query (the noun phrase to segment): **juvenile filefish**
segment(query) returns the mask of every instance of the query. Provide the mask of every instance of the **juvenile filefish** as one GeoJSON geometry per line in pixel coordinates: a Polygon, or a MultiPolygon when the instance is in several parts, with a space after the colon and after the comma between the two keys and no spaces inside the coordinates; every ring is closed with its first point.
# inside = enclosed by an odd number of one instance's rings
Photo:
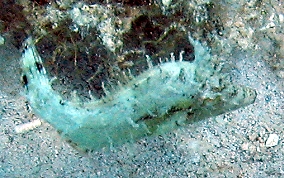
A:
{"type": "Polygon", "coordinates": [[[136,76],[126,84],[116,88],[115,92],[108,92],[106,88],[106,96],[101,99],[94,99],[87,102],[82,102],[74,100],[67,101],[57,92],[51,87],[52,80],[48,78],[46,70],[31,38],[28,38],[25,43],[25,47],[21,59],[23,73],[22,78],[24,84],[26,96],[34,112],[44,120],[48,122],[58,130],[61,135],[79,149],[88,150],[98,150],[115,146],[147,136],[157,134],[162,134],[194,121],[218,115],[253,103],[256,97],[255,90],[247,87],[234,85],[229,81],[225,79],[224,75],[212,60],[208,48],[189,37],[189,41],[193,45],[195,57],[193,61],[183,61],[181,56],[178,60],[174,58],[158,65],[154,66],[147,60],[149,67],[147,70],[136,76]]]}

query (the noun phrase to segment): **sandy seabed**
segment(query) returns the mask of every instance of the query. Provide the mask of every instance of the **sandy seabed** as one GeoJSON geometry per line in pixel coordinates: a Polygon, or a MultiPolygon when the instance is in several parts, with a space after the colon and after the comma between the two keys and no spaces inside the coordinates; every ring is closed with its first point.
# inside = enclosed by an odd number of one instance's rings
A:
{"type": "Polygon", "coordinates": [[[101,151],[102,152],[83,153],[79,152],[66,143],[51,126],[43,121],[41,126],[28,132],[17,134],[14,129],[18,125],[38,119],[32,112],[21,92],[19,69],[19,53],[8,43],[0,48],[1,80],[0,97],[0,177],[135,177],[269,177],[284,177],[284,144],[283,140],[284,126],[283,114],[284,108],[284,101],[283,78],[279,77],[267,62],[268,51],[260,49],[256,51],[250,50],[236,50],[231,55],[234,67],[230,74],[236,83],[254,88],[258,94],[255,103],[244,108],[194,123],[188,126],[164,135],[157,137],[146,138],[134,143],[124,145],[109,152],[101,151]]]}

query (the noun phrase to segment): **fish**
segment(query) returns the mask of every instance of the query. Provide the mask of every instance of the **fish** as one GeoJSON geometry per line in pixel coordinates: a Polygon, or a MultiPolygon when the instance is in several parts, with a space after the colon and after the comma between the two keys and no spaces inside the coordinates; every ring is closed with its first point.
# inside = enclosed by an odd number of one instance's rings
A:
{"type": "Polygon", "coordinates": [[[207,118],[216,116],[248,105],[253,103],[257,95],[256,90],[242,85],[235,84],[226,77],[227,74],[223,73],[220,66],[210,54],[210,49],[188,35],[188,39],[194,48],[194,61],[184,61],[181,54],[177,60],[173,55],[171,59],[153,66],[148,56],[147,58],[148,68],[121,86],[117,86],[115,90],[111,92],[104,88],[105,96],[99,99],[94,98],[89,101],[80,101],[76,99],[66,100],[56,91],[52,87],[53,79],[49,77],[42,60],[31,37],[27,38],[24,44],[25,47],[21,56],[22,78],[24,89],[24,94],[32,108],[34,113],[57,129],[60,134],[65,140],[78,149],[88,151],[98,151],[102,149],[109,149],[147,137],[164,134],[197,121],[207,118]]]}

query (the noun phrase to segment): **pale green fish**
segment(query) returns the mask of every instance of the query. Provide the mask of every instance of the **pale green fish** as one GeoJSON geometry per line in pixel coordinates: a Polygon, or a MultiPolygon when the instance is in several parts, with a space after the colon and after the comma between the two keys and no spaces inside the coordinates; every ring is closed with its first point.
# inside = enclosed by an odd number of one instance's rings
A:
{"type": "Polygon", "coordinates": [[[107,148],[120,145],[126,142],[133,141],[143,137],[155,134],[162,134],[194,121],[221,114],[247,105],[253,103],[256,97],[255,90],[242,86],[235,86],[229,81],[225,80],[224,75],[213,61],[209,53],[209,49],[203,46],[198,42],[189,37],[189,41],[194,47],[195,58],[194,61],[183,61],[182,57],[154,66],[149,63],[149,68],[123,86],[117,87],[116,91],[109,93],[101,99],[84,102],[65,101],[51,86],[51,81],[47,76],[45,68],[31,38],[26,40],[26,47],[21,58],[23,74],[23,79],[25,86],[26,96],[34,112],[57,129],[61,135],[78,148],[85,150],[98,150],[102,148],[107,148]]]}

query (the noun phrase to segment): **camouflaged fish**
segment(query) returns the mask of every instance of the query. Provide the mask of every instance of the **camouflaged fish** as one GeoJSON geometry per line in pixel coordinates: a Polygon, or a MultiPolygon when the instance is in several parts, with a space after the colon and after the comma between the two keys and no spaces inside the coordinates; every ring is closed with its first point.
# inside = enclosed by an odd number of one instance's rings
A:
{"type": "Polygon", "coordinates": [[[77,102],[64,100],[62,96],[52,88],[51,84],[52,80],[48,78],[40,57],[31,38],[26,41],[26,46],[21,58],[23,74],[23,79],[27,98],[35,113],[56,128],[62,136],[78,148],[86,150],[98,150],[104,148],[108,148],[115,146],[147,136],[157,134],[162,134],[194,121],[221,114],[247,105],[253,103],[256,97],[255,90],[242,86],[236,86],[224,79],[224,76],[212,61],[208,48],[204,47],[198,42],[189,37],[189,41],[193,45],[195,58],[193,61],[182,61],[182,54],[178,59],[172,58],[172,59],[154,66],[148,60],[149,68],[123,86],[117,86],[116,91],[110,93],[106,91],[107,95],[101,99],[91,100],[88,102],[77,102]]]}

